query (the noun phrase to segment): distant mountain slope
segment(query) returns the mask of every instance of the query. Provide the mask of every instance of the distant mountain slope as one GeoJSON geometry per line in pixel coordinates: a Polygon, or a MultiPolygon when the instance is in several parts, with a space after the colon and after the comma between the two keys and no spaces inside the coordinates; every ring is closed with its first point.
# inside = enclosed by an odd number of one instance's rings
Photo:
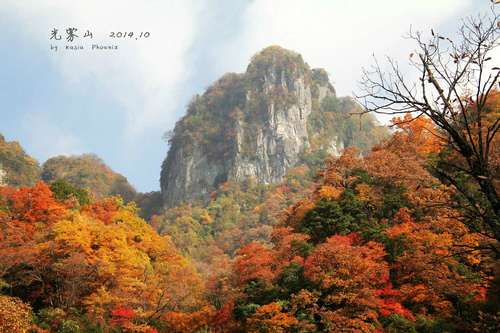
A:
{"type": "Polygon", "coordinates": [[[17,187],[22,186],[32,186],[39,179],[40,169],[38,162],[30,156],[26,154],[24,150],[18,142],[14,141],[8,142],[0,133],[0,184],[3,184],[17,187]]]}
{"type": "Polygon", "coordinates": [[[241,181],[250,177],[263,184],[280,182],[289,168],[295,166],[306,158],[315,158],[329,154],[337,155],[344,147],[356,145],[364,152],[386,134],[370,116],[351,118],[350,113],[360,112],[359,106],[349,98],[337,98],[325,69],[311,69],[299,54],[274,45],[263,50],[253,57],[245,73],[241,74],[229,73],[214,83],[203,95],[194,97],[187,110],[187,114],[177,123],[170,141],[170,149],[162,167],[161,188],[165,206],[171,207],[183,202],[205,198],[221,184],[227,181],[241,181]]]}
{"type": "Polygon", "coordinates": [[[110,168],[98,157],[92,154],[84,154],[77,156],[59,156],[51,158],[44,163],[42,168],[41,179],[48,183],[51,183],[59,179],[63,180],[74,186],[88,190],[94,195],[99,198],[111,195],[121,195],[125,201],[130,201],[134,199],[136,195],[136,190],[131,186],[126,178],[120,174],[115,172],[110,168]]]}

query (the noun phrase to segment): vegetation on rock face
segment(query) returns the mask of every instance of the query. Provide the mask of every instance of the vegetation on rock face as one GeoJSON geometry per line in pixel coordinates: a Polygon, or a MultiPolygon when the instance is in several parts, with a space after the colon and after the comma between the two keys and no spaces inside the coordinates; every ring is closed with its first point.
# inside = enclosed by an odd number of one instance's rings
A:
{"type": "Polygon", "coordinates": [[[42,180],[48,183],[52,183],[58,180],[62,180],[71,185],[88,191],[98,198],[115,195],[119,195],[126,201],[130,201],[135,198],[136,192],[134,188],[130,185],[125,177],[115,172],[105,165],[103,161],[95,155],[88,154],[77,156],[61,156],[50,158],[43,164],[41,176],[42,180]]]}
{"type": "Polygon", "coordinates": [[[192,145],[200,145],[205,151],[208,157],[213,159],[224,158],[234,153],[235,145],[235,121],[246,120],[246,124],[258,126],[263,124],[267,121],[266,117],[267,109],[266,99],[270,98],[264,90],[265,85],[283,85],[288,89],[293,89],[293,80],[300,76],[306,75],[310,83],[311,71],[300,55],[296,53],[276,46],[265,49],[253,57],[251,62],[245,74],[228,73],[211,85],[202,96],[197,95],[192,100],[188,107],[186,116],[177,123],[170,141],[171,145],[184,144],[188,149],[192,145]],[[265,76],[274,78],[276,82],[264,82],[265,76]],[[249,99],[246,93],[254,91],[254,95],[249,99]]]}
{"type": "Polygon", "coordinates": [[[333,86],[331,86],[330,80],[328,74],[326,70],[321,68],[316,68],[312,69],[312,80],[317,83],[321,86],[325,86],[323,87],[329,86],[329,88],[333,88],[333,86]]]}
{"type": "MultiPolygon", "coordinates": [[[[296,166],[295,161],[310,159],[319,154],[337,154],[345,147],[356,146],[364,153],[387,135],[387,130],[377,124],[373,117],[365,116],[353,119],[350,113],[360,113],[360,108],[351,98],[337,98],[326,71],[322,69],[311,69],[303,60],[300,54],[272,45],[253,56],[246,72],[242,74],[226,74],[207,89],[203,95],[194,97],[188,107],[187,114],[178,121],[170,138],[170,150],[163,164],[160,183],[165,196],[179,188],[183,188],[181,202],[197,199],[202,189],[209,193],[226,181],[241,181],[231,173],[242,165],[247,169],[259,169],[253,176],[258,181],[266,183],[273,182],[284,174],[283,170],[296,166]],[[204,161],[213,169],[205,173],[218,173],[211,179],[195,167],[188,168],[190,158],[195,155],[197,160],[204,161]],[[279,175],[271,180],[270,172],[260,170],[261,165],[273,164],[279,175]],[[298,146],[304,157],[289,146],[298,146]],[[195,177],[184,175],[190,172],[197,172],[195,177]]],[[[166,199],[169,206],[174,199],[166,199]]]]}
{"type": "MultiPolygon", "coordinates": [[[[363,109],[355,101],[348,97],[338,98],[334,96],[324,97],[321,107],[313,111],[309,117],[309,132],[311,144],[311,151],[323,150],[332,153],[332,144],[338,147],[356,147],[362,152],[367,152],[376,144],[380,142],[388,136],[387,128],[378,124],[375,118],[369,114],[363,114],[363,109]]],[[[334,153],[340,153],[337,149],[334,153]]]]}
{"type": "Polygon", "coordinates": [[[251,179],[241,182],[227,182],[221,185],[217,191],[213,192],[209,202],[195,202],[167,209],[163,211],[152,219],[152,224],[160,233],[171,235],[173,240],[179,249],[204,264],[209,264],[212,259],[207,252],[206,248],[232,256],[240,245],[256,240],[269,242],[272,226],[277,225],[285,209],[305,196],[312,183],[312,175],[308,166],[302,166],[290,170],[284,181],[280,184],[270,185],[259,184],[251,179]]]}
{"type": "Polygon", "coordinates": [[[245,101],[245,96],[244,83],[241,79],[241,75],[235,74],[226,74],[209,88],[202,96],[195,96],[192,100],[188,107],[187,115],[178,122],[174,130],[174,134],[171,140],[171,145],[182,144],[187,144],[184,146],[188,153],[192,145],[199,145],[207,154],[208,158],[214,159],[230,155],[234,148],[234,133],[232,129],[234,122],[240,115],[238,110],[244,109],[245,101]]]}
{"type": "Polygon", "coordinates": [[[8,143],[0,133],[0,183],[4,183],[13,186],[30,186],[35,184],[39,177],[40,172],[40,168],[37,161],[31,157],[27,155],[19,143],[14,141],[8,143]]]}
{"type": "Polygon", "coordinates": [[[312,74],[310,68],[303,60],[301,55],[292,51],[284,49],[278,46],[270,46],[253,56],[247,69],[246,74],[254,87],[258,89],[262,93],[269,84],[277,84],[289,90],[294,90],[294,80],[298,77],[304,77],[305,83],[310,84],[312,79],[312,74]],[[262,81],[266,78],[273,79],[275,82],[268,82],[262,81]]]}

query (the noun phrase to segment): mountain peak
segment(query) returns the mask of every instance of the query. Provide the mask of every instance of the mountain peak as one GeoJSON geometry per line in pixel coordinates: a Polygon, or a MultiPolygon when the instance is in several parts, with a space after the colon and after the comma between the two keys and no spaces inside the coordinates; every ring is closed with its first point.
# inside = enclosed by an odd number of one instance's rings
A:
{"type": "MultiPolygon", "coordinates": [[[[335,119],[334,112],[323,112],[322,106],[328,98],[335,99],[327,103],[330,109],[346,104],[336,100],[335,92],[324,69],[311,70],[300,54],[277,46],[269,46],[253,56],[244,74],[227,74],[210,86],[204,94],[193,99],[184,117],[176,123],[169,152],[163,164],[160,182],[165,206],[172,206],[184,202],[207,198],[221,184],[227,181],[242,181],[250,178],[264,184],[280,182],[289,169],[302,161],[304,153],[322,148],[329,153],[337,153],[346,145],[354,140],[352,131],[345,135],[341,132],[345,126],[341,124],[327,125],[328,119],[335,119]]],[[[339,122],[344,120],[339,115],[339,122]]]]}
{"type": "Polygon", "coordinates": [[[251,59],[248,69],[251,69],[255,67],[280,67],[288,65],[296,65],[301,67],[305,67],[307,66],[303,60],[302,56],[298,53],[294,51],[286,49],[276,45],[274,45],[265,48],[259,52],[254,55],[251,59]]]}
{"type": "Polygon", "coordinates": [[[253,56],[247,68],[246,74],[252,79],[261,80],[265,78],[270,79],[275,83],[281,83],[286,80],[290,81],[300,76],[306,76],[307,80],[310,80],[310,68],[304,61],[300,54],[290,50],[277,46],[269,46],[253,56]]]}

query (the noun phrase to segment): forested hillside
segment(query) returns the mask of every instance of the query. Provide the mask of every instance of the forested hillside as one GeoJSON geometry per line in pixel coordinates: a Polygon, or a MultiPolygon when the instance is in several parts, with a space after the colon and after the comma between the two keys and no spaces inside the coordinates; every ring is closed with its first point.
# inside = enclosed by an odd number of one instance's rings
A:
{"type": "Polygon", "coordinates": [[[170,150],[161,170],[161,192],[137,193],[124,176],[113,171],[94,155],[51,157],[40,170],[36,161],[27,156],[19,144],[0,139],[0,333],[303,333],[324,332],[403,333],[500,333],[500,91],[498,87],[500,68],[489,63],[500,39],[499,15],[487,19],[474,17],[463,22],[456,41],[431,30],[430,41],[424,42],[420,33],[408,35],[417,49],[408,56],[416,71],[405,72],[389,57],[387,67],[377,62],[362,74],[361,92],[355,97],[338,97],[324,69],[310,69],[299,54],[273,45],[255,55],[244,74],[227,74],[190,102],[185,116],[179,120],[170,139],[170,150]],[[373,114],[393,117],[387,127],[379,124],[373,114]]]}
{"type": "Polygon", "coordinates": [[[125,205],[116,198],[102,199],[84,205],[70,198],[58,199],[46,184],[40,183],[31,188],[2,187],[0,210],[2,225],[0,255],[4,295],[0,300],[0,317],[6,323],[56,332],[113,330],[128,332],[191,332],[208,330],[226,332],[311,332],[324,331],[405,332],[484,331],[497,321],[487,310],[498,307],[498,284],[495,257],[486,249],[499,247],[497,241],[468,224],[466,210],[453,204],[459,194],[426,168],[447,146],[433,134],[432,122],[424,118],[411,121],[406,117],[394,135],[363,157],[353,148],[327,160],[327,166],[316,178],[309,176],[307,166],[291,170],[284,183],[272,186],[251,183],[225,184],[214,195],[207,207],[187,205],[167,210],[162,217],[153,218],[153,227],[170,236],[160,236],[137,215],[134,205],[125,205]],[[187,257],[194,257],[194,262],[179,254],[174,242],[187,257]]]}
{"type": "Polygon", "coordinates": [[[25,153],[25,152],[19,143],[14,141],[10,142],[6,141],[4,137],[0,133],[0,183],[6,184],[12,186],[30,186],[35,184],[39,177],[40,169],[38,162],[33,158],[25,153]]]}
{"type": "Polygon", "coordinates": [[[62,180],[74,186],[87,190],[98,198],[102,198],[107,196],[120,195],[124,200],[129,201],[135,198],[136,192],[134,188],[130,185],[125,177],[113,171],[97,156],[90,154],[85,154],[78,156],[59,156],[48,159],[42,166],[41,179],[45,182],[50,184],[58,180],[62,180]]]}

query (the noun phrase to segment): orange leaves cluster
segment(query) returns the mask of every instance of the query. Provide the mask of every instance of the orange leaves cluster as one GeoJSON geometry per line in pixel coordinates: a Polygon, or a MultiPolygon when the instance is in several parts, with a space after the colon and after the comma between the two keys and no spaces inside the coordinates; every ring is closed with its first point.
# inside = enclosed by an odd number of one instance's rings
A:
{"type": "Polygon", "coordinates": [[[378,206],[382,203],[381,200],[381,195],[382,195],[378,189],[367,184],[363,183],[356,185],[355,189],[358,193],[358,196],[359,200],[364,201],[374,206],[378,206]]]}
{"type": "Polygon", "coordinates": [[[110,326],[114,328],[124,332],[143,333],[158,333],[157,329],[146,324],[138,324],[134,322],[137,316],[136,312],[133,309],[121,306],[119,306],[110,312],[110,321],[109,319],[110,326]]]}
{"type": "Polygon", "coordinates": [[[143,317],[158,317],[163,313],[169,310],[177,310],[197,305],[202,287],[202,282],[189,262],[178,254],[171,242],[168,238],[158,236],[153,230],[131,212],[126,210],[121,210],[115,217],[114,222],[108,225],[83,219],[78,223],[62,225],[56,231],[55,244],[62,246],[68,246],[74,249],[81,249],[79,253],[84,256],[83,263],[97,270],[96,279],[97,285],[93,292],[84,299],[85,305],[96,317],[102,317],[108,309],[117,304],[140,309],[143,317]],[[88,238],[73,237],[76,228],[87,231],[88,238]]]}
{"type": "Polygon", "coordinates": [[[356,243],[356,235],[344,236],[335,235],[327,239],[325,243],[318,245],[306,260],[304,267],[306,278],[319,285],[320,289],[326,291],[328,295],[323,299],[326,303],[335,308],[341,308],[334,312],[326,311],[324,315],[325,321],[331,324],[343,317],[377,319],[376,311],[383,315],[393,313],[398,309],[405,311],[403,306],[393,298],[390,303],[382,298],[379,289],[383,289],[387,286],[389,279],[389,264],[384,260],[385,254],[382,244],[371,242],[362,245],[356,243]]]}
{"type": "Polygon", "coordinates": [[[444,143],[440,137],[432,121],[428,118],[424,116],[414,117],[410,114],[405,114],[403,118],[397,117],[392,119],[393,125],[397,127],[400,131],[396,132],[392,138],[390,145],[396,145],[400,148],[412,149],[417,156],[424,157],[430,154],[439,152],[444,143]]]}
{"type": "Polygon", "coordinates": [[[0,200],[4,201],[3,205],[8,205],[9,217],[11,221],[16,221],[34,225],[36,223],[53,223],[65,214],[65,207],[55,200],[50,189],[45,183],[39,182],[32,188],[23,188],[17,189],[6,187],[0,188],[0,200]]]}
{"type": "Polygon", "coordinates": [[[386,316],[396,314],[411,320],[415,319],[413,315],[410,310],[406,309],[401,303],[403,296],[402,292],[394,289],[391,283],[390,283],[383,289],[376,291],[376,295],[380,297],[378,301],[379,303],[379,311],[382,316],[386,316]]]}
{"type": "Polygon", "coordinates": [[[287,224],[290,226],[295,227],[304,217],[307,213],[309,211],[315,207],[315,202],[309,199],[304,199],[288,209],[287,220],[287,224]]]}
{"type": "Polygon", "coordinates": [[[120,208],[121,203],[119,198],[113,197],[109,197],[90,204],[82,208],[82,212],[91,217],[107,224],[111,223],[114,217],[120,208]]]}
{"type": "Polygon", "coordinates": [[[275,302],[260,306],[256,311],[248,320],[248,332],[267,332],[280,333],[289,332],[290,328],[298,324],[298,320],[292,315],[282,311],[282,306],[275,302]]]}
{"type": "Polygon", "coordinates": [[[198,311],[190,313],[188,312],[169,312],[165,314],[162,318],[168,328],[168,331],[174,333],[188,333],[192,332],[208,327],[209,324],[211,324],[216,314],[216,312],[214,308],[210,306],[205,306],[198,311]]]}
{"type": "Polygon", "coordinates": [[[201,303],[203,284],[191,263],[179,254],[169,237],[160,236],[138,216],[134,204],[125,205],[115,198],[109,198],[78,209],[67,207],[55,200],[49,188],[42,182],[33,187],[19,189],[1,188],[0,199],[1,216],[0,223],[0,278],[5,280],[16,294],[24,295],[27,300],[63,309],[77,308],[85,309],[87,314],[93,321],[104,323],[111,317],[111,324],[131,332],[153,332],[150,326],[141,321],[160,318],[167,311],[182,311],[199,307],[201,303]]]}
{"type": "Polygon", "coordinates": [[[336,159],[332,159],[328,161],[326,170],[323,172],[324,184],[332,186],[336,188],[345,188],[356,178],[353,174],[353,171],[364,167],[364,161],[360,156],[359,151],[355,148],[347,148],[340,157],[336,159]]]}
{"type": "MultiPolygon", "coordinates": [[[[48,186],[43,183],[38,183],[32,188],[23,188],[17,189],[6,187],[0,187],[0,277],[14,267],[23,263],[31,265],[36,262],[41,263],[43,258],[42,253],[42,249],[38,245],[49,235],[50,227],[67,215],[67,212],[64,206],[55,200],[48,186]]],[[[14,284],[23,282],[16,280],[14,284]]]]}
{"type": "Polygon", "coordinates": [[[275,244],[274,259],[276,263],[275,272],[277,274],[282,271],[283,268],[293,263],[303,265],[305,256],[303,248],[307,243],[310,238],[308,235],[293,232],[292,228],[276,227],[272,235],[272,239],[275,244]]]}
{"type": "MultiPolygon", "coordinates": [[[[325,289],[334,288],[345,291],[350,296],[352,291],[362,286],[373,287],[379,287],[384,285],[388,280],[389,275],[388,266],[384,259],[385,253],[382,245],[374,242],[370,242],[364,245],[355,245],[353,239],[355,235],[345,236],[336,235],[329,238],[323,243],[317,246],[307,259],[304,266],[305,270],[305,276],[314,282],[320,284],[321,288],[325,289]]],[[[346,298],[344,300],[350,301],[346,298]]]]}
{"type": "Polygon", "coordinates": [[[326,185],[319,188],[319,195],[323,198],[325,198],[331,200],[337,200],[343,192],[343,189],[335,187],[328,185],[326,185]]]}
{"type": "MultiPolygon", "coordinates": [[[[455,252],[460,253],[459,243],[463,245],[463,238],[460,234],[454,235],[455,229],[460,226],[459,221],[452,224],[443,224],[435,220],[428,223],[416,223],[406,211],[399,211],[397,219],[400,223],[394,225],[385,232],[390,239],[405,238],[405,250],[396,260],[393,266],[394,280],[398,285],[406,301],[411,304],[414,312],[424,314],[431,311],[443,317],[450,316],[453,311],[453,306],[446,295],[459,295],[466,299],[476,295],[481,288],[481,284],[462,275],[456,269],[460,264],[455,252]]],[[[467,261],[474,263],[478,263],[480,259],[472,257],[467,261]]],[[[466,238],[476,238],[474,234],[468,233],[466,238]]]]}
{"type": "MultiPolygon", "coordinates": [[[[451,189],[444,185],[428,171],[426,163],[429,155],[437,153],[441,148],[443,143],[434,133],[430,121],[423,117],[413,119],[410,115],[406,115],[404,119],[394,120],[401,130],[396,132],[385,144],[374,148],[371,153],[364,158],[364,168],[371,175],[388,183],[403,187],[407,190],[406,195],[410,202],[418,207],[436,206],[440,204],[444,205],[448,204],[452,194],[451,189]]],[[[371,188],[368,194],[373,204],[377,201],[376,189],[371,188]]]]}
{"type": "Polygon", "coordinates": [[[238,255],[234,265],[234,270],[238,277],[239,284],[242,285],[251,280],[259,279],[270,282],[275,276],[275,266],[274,261],[275,251],[272,250],[257,242],[253,242],[238,250],[237,255],[238,255]]]}
{"type": "Polygon", "coordinates": [[[32,315],[30,306],[24,303],[19,299],[17,298],[0,295],[0,333],[19,333],[26,332],[30,329],[31,325],[32,315]]]}

